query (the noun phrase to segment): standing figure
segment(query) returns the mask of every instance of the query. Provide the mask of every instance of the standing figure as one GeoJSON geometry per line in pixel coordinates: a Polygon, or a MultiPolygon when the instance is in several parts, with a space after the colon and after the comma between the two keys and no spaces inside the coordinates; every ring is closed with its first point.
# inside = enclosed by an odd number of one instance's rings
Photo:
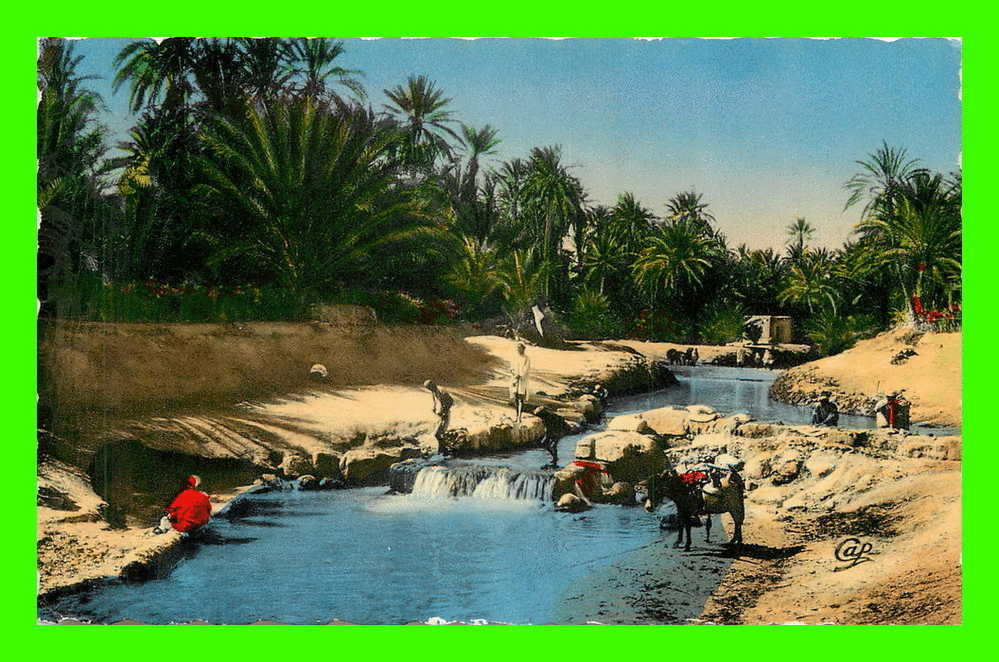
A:
{"type": "Polygon", "coordinates": [[[834,427],[838,425],[838,418],[839,414],[837,405],[830,399],[831,391],[823,391],[820,399],[814,410],[811,425],[822,425],[834,427]]]}
{"type": "Polygon", "coordinates": [[[171,527],[185,536],[189,536],[199,530],[209,521],[211,514],[211,505],[207,494],[197,489],[200,485],[201,481],[197,475],[187,476],[180,492],[165,509],[165,514],[158,525],[153,531],[157,533],[166,533],[171,527]]]}
{"type": "Polygon", "coordinates": [[[439,421],[438,425],[434,433],[436,439],[441,453],[445,455],[449,454],[450,450],[447,446],[445,437],[450,421],[450,412],[454,402],[453,397],[446,391],[442,389],[433,381],[428,380],[423,383],[424,388],[430,391],[433,397],[433,413],[438,417],[439,421]]]}
{"type": "Polygon", "coordinates": [[[531,364],[529,358],[526,354],[526,346],[522,343],[518,343],[517,348],[517,356],[514,361],[511,387],[510,388],[510,395],[516,406],[517,412],[516,422],[520,423],[522,419],[523,406],[529,401],[530,395],[530,390],[529,385],[531,364]]]}

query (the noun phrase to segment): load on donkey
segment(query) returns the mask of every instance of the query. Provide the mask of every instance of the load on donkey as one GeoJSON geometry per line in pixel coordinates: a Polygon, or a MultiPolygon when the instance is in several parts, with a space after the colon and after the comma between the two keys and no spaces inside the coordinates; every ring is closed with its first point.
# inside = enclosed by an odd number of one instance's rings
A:
{"type": "Polygon", "coordinates": [[[672,467],[648,480],[648,497],[645,502],[645,509],[651,514],[664,498],[668,498],[675,503],[680,529],[674,547],[680,546],[686,533],[685,551],[689,551],[691,546],[691,529],[695,518],[706,515],[706,541],[710,542],[711,526],[711,514],[731,513],[734,524],[734,534],[728,544],[738,546],[742,544],[742,525],[745,518],[744,496],[745,486],[738,472],[744,463],[732,456],[721,455],[716,458],[714,463],[705,463],[705,471],[695,470],[679,473],[672,467]]]}

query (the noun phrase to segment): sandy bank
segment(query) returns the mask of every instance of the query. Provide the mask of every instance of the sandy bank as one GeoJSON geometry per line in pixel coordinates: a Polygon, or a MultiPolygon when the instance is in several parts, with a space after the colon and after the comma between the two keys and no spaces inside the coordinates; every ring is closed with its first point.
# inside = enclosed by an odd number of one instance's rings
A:
{"type": "Polygon", "coordinates": [[[868,413],[868,398],[876,394],[905,388],[907,397],[912,403],[911,420],[934,424],[959,427],[961,423],[962,333],[939,333],[915,334],[910,331],[889,331],[872,338],[858,342],[855,347],[842,353],[786,370],[773,384],[770,396],[786,402],[805,404],[814,400],[821,391],[828,390],[833,392],[841,410],[864,414],[868,413]],[[906,350],[916,352],[897,365],[892,363],[892,358],[906,350]]]}

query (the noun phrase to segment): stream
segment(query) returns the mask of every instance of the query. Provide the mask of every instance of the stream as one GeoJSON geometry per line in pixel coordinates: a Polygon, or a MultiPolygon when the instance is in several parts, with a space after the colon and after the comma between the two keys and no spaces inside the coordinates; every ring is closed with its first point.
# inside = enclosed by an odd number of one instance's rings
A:
{"type": "MultiPolygon", "coordinates": [[[[417,476],[413,494],[391,495],[382,487],[323,492],[274,492],[247,496],[231,518],[214,519],[201,542],[187,544],[185,557],[167,577],[142,583],[113,582],[90,592],[69,596],[43,610],[43,617],[71,616],[97,622],[112,622],[127,618],[147,623],[202,621],[231,624],[270,620],[286,623],[326,623],[336,619],[355,623],[390,624],[438,619],[467,622],[550,623],[559,618],[567,592],[580,587],[592,573],[673,534],[660,531],[658,520],[640,507],[601,505],[579,515],[555,513],[549,500],[550,478],[538,469],[550,460],[545,450],[533,449],[449,461],[448,467],[426,468],[417,476]]],[[[679,384],[658,392],[615,399],[606,413],[613,416],[669,405],[710,404],[723,413],[747,412],[758,419],[800,423],[809,421],[810,410],[769,400],[768,389],[777,372],[700,366],[676,368],[679,384]]],[[[591,431],[561,439],[558,454],[562,466],[572,459],[577,442],[591,431]]],[[[873,427],[872,418],[842,415],[839,423],[845,427],[873,427]]],[[[713,587],[705,585],[702,601],[713,587]]]]}

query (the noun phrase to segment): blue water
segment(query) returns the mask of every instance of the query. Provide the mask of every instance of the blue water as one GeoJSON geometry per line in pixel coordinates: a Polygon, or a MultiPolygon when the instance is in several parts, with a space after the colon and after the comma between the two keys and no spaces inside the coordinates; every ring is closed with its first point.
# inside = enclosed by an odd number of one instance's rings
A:
{"type": "MultiPolygon", "coordinates": [[[[469,622],[477,619],[516,623],[546,623],[554,620],[560,598],[590,572],[661,538],[657,519],[638,507],[598,506],[580,515],[554,513],[550,503],[468,498],[420,498],[410,495],[386,495],[383,487],[327,492],[280,492],[248,497],[249,510],[238,519],[214,519],[206,542],[190,546],[187,557],[168,577],[139,584],[112,584],[91,593],[64,599],[48,617],[59,614],[106,622],[128,618],[149,623],[184,622],[199,619],[214,623],[246,623],[264,619],[288,623],[324,623],[337,619],[358,623],[401,623],[439,618],[469,622]]],[[[758,419],[802,423],[810,420],[810,409],[771,401],[766,393],[776,372],[702,366],[677,369],[680,384],[659,392],[615,400],[610,416],[670,405],[710,404],[723,413],[748,412],[758,419]]],[[[454,461],[510,466],[516,469],[538,469],[550,460],[546,451],[535,449],[454,461]]],[[[560,441],[560,465],[569,462],[581,434],[560,441]]],[[[840,425],[864,428],[874,425],[870,418],[843,415],[840,425]]]]}

